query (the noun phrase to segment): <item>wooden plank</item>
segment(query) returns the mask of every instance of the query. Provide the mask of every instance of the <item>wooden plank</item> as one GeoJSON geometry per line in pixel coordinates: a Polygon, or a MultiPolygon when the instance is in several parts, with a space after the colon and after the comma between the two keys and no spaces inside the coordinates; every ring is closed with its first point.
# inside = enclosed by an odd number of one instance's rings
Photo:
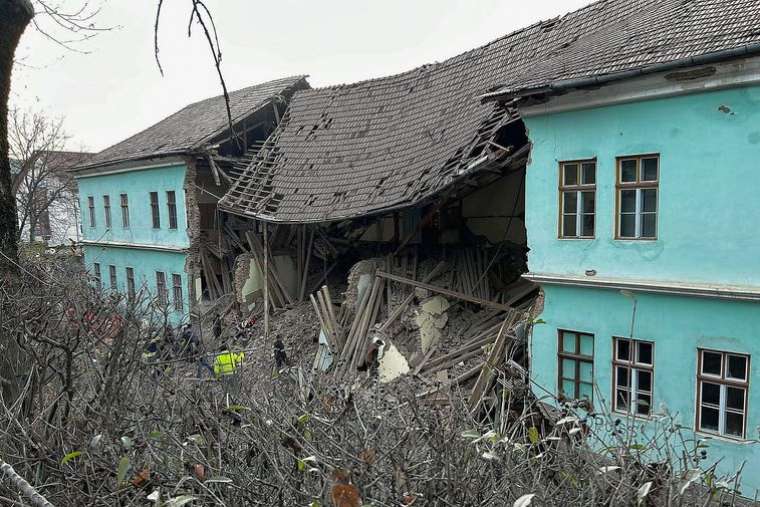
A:
{"type": "Polygon", "coordinates": [[[378,271],[376,276],[389,280],[429,290],[430,291],[465,301],[474,303],[486,307],[504,310],[510,310],[509,306],[472,296],[459,292],[432,285],[428,283],[420,282],[404,277],[378,271]]]}
{"type": "Polygon", "coordinates": [[[306,289],[306,285],[308,277],[309,268],[315,232],[313,227],[311,230],[310,238],[308,243],[308,247],[305,253],[304,269],[303,271],[298,299],[299,301],[303,301],[306,289]]]}
{"type": "MultiPolygon", "coordinates": [[[[399,317],[414,298],[414,293],[411,293],[391,312],[387,319],[380,329],[381,332],[385,332],[395,320],[399,317]]],[[[423,282],[427,283],[431,281],[441,274],[447,265],[445,261],[440,261],[423,280],[423,282]]]]}

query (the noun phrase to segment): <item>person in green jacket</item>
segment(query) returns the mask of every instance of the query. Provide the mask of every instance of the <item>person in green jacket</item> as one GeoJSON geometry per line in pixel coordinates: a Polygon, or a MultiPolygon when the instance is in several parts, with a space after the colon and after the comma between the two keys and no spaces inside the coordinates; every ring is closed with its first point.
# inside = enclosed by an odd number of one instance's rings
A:
{"type": "Polygon", "coordinates": [[[214,373],[217,379],[227,376],[234,375],[237,371],[238,367],[243,363],[245,356],[244,352],[238,352],[238,353],[230,351],[228,347],[221,347],[215,358],[213,367],[214,373]]]}

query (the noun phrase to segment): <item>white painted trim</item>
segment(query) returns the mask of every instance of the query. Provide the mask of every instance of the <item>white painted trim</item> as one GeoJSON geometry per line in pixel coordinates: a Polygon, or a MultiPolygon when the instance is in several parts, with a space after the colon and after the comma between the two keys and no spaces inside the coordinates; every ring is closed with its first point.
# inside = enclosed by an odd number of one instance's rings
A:
{"type": "Polygon", "coordinates": [[[101,167],[97,167],[90,169],[84,168],[73,171],[75,179],[81,179],[121,173],[162,168],[180,165],[185,165],[185,160],[179,158],[175,158],[170,161],[161,163],[140,165],[136,166],[126,166],[119,164],[115,169],[102,169],[101,167]]]}
{"type": "Polygon", "coordinates": [[[550,98],[548,102],[519,108],[521,116],[525,118],[562,112],[623,104],[632,102],[664,98],[696,93],[760,84],[760,57],[752,57],[733,61],[667,71],[627,80],[595,88],[580,89],[550,98]],[[709,76],[692,79],[676,79],[671,76],[713,68],[717,71],[709,76]]]}
{"type": "Polygon", "coordinates": [[[713,285],[709,284],[689,283],[628,279],[608,278],[540,273],[526,273],[522,277],[539,284],[597,288],[619,290],[627,290],[637,292],[666,294],[675,295],[749,301],[760,301],[760,287],[748,286],[713,285]]]}
{"type": "Polygon", "coordinates": [[[180,253],[187,253],[189,247],[184,247],[168,245],[161,245],[138,243],[119,242],[109,241],[81,240],[80,245],[88,246],[118,248],[148,250],[173,252],[180,253]]]}

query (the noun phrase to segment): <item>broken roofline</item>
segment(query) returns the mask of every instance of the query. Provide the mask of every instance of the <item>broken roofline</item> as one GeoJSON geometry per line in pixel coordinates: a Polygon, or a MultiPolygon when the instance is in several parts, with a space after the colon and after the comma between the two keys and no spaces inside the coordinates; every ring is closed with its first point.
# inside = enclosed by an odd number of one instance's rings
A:
{"type": "MultiPolygon", "coordinates": [[[[244,218],[258,220],[266,223],[295,225],[304,224],[310,224],[333,223],[364,218],[376,217],[410,208],[428,204],[434,201],[435,197],[451,189],[466,179],[492,169],[492,165],[497,164],[504,169],[517,169],[516,165],[529,155],[531,144],[527,143],[505,158],[498,158],[490,162],[486,159],[487,155],[479,156],[470,164],[477,164],[448,183],[432,192],[423,196],[416,200],[374,209],[362,214],[349,214],[338,216],[331,215],[330,217],[322,219],[298,220],[278,220],[268,215],[239,211],[233,206],[227,205],[224,198],[219,201],[218,207],[226,213],[244,218]]],[[[498,175],[502,177],[508,173],[498,175]]]]}
{"type": "Polygon", "coordinates": [[[540,86],[510,89],[503,87],[495,91],[484,94],[480,98],[482,103],[526,98],[538,95],[556,95],[574,89],[598,86],[645,75],[688,67],[710,64],[760,54],[760,42],[735,48],[683,58],[613,73],[561,80],[540,86]]]}

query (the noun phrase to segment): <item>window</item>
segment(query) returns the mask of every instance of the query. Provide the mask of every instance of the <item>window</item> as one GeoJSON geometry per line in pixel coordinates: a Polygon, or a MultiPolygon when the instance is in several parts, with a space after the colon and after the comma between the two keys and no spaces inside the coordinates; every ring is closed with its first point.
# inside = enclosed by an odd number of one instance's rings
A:
{"type": "Polygon", "coordinates": [[[129,301],[134,301],[136,294],[135,288],[134,269],[130,267],[126,267],[126,278],[127,296],[129,301]]]}
{"type": "Polygon", "coordinates": [[[628,157],[618,159],[617,180],[617,207],[618,211],[616,235],[618,239],[656,239],[657,233],[659,164],[659,156],[628,157]]]}
{"type": "Polygon", "coordinates": [[[169,219],[169,229],[177,229],[177,215],[176,200],[176,196],[174,191],[167,191],[167,203],[169,219]]]}
{"type": "Polygon", "coordinates": [[[564,238],[593,238],[595,234],[595,183],[596,161],[588,160],[589,161],[564,162],[560,164],[560,226],[559,237],[564,238]]]}
{"type": "Polygon", "coordinates": [[[184,302],[183,300],[182,279],[181,275],[177,274],[172,274],[173,290],[173,294],[174,306],[175,310],[179,311],[183,311],[183,306],[184,302]]]}
{"type": "Polygon", "coordinates": [[[593,354],[594,348],[593,335],[570,331],[559,331],[559,391],[568,398],[593,400],[593,354]]]}
{"type": "Polygon", "coordinates": [[[93,263],[93,269],[96,286],[98,289],[102,289],[101,267],[99,263],[93,263]]]}
{"type": "Polygon", "coordinates": [[[130,226],[129,214],[129,210],[128,195],[126,194],[120,194],[120,198],[122,221],[122,227],[126,229],[130,226]]]}
{"type": "Polygon", "coordinates": [[[158,300],[161,305],[168,305],[168,298],[166,282],[165,273],[158,271],[156,273],[156,284],[158,300]]]}
{"type": "Polygon", "coordinates": [[[744,438],[745,434],[749,380],[749,356],[738,354],[699,349],[698,356],[697,430],[737,438],[744,438]]]}
{"type": "Polygon", "coordinates": [[[653,371],[654,344],[651,342],[620,338],[615,338],[613,363],[614,375],[614,407],[616,411],[642,416],[649,416],[652,412],[654,369],[653,371]]]}
{"type": "Polygon", "coordinates": [[[150,192],[150,199],[152,215],[152,226],[156,229],[160,228],[160,213],[158,199],[158,192],[150,192]]]}
{"type": "Polygon", "coordinates": [[[117,279],[116,266],[112,265],[109,265],[109,271],[110,287],[113,291],[117,290],[117,279]]]}
{"type": "Polygon", "coordinates": [[[93,196],[88,196],[89,222],[89,226],[93,228],[96,227],[95,209],[94,198],[93,196]]]}
{"type": "Polygon", "coordinates": [[[104,194],[103,199],[105,226],[109,230],[111,227],[111,215],[110,196],[104,194]]]}

